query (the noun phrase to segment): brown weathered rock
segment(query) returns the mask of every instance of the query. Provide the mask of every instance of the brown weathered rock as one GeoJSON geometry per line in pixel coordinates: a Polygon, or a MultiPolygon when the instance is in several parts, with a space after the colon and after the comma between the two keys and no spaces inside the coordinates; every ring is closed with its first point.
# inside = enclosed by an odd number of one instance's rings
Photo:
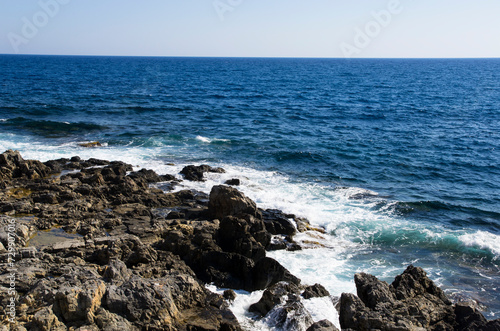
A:
{"type": "Polygon", "coordinates": [[[192,308],[183,311],[183,317],[186,322],[185,328],[188,330],[215,330],[240,331],[241,329],[239,324],[236,318],[228,308],[222,297],[213,293],[207,295],[206,300],[207,304],[201,308],[192,308]]]}
{"type": "Polygon", "coordinates": [[[116,260],[111,260],[105,268],[103,272],[103,277],[107,282],[118,285],[122,284],[130,278],[131,274],[126,265],[123,261],[115,259],[116,260]]]}
{"type": "Polygon", "coordinates": [[[98,141],[92,141],[94,142],[80,143],[79,142],[78,146],[83,147],[89,148],[102,147],[102,144],[98,141]]]}
{"type": "Polygon", "coordinates": [[[124,331],[122,330],[138,331],[140,328],[135,327],[132,323],[120,315],[112,313],[105,309],[101,307],[96,311],[96,315],[94,319],[95,323],[99,330],[108,331],[124,331]]]}
{"type": "Polygon", "coordinates": [[[8,181],[13,178],[39,179],[47,176],[51,173],[51,169],[39,161],[31,160],[24,160],[18,151],[8,150],[0,155],[0,172],[2,181],[8,181]]]}
{"type": "Polygon", "coordinates": [[[75,286],[64,286],[57,291],[54,300],[54,311],[58,314],[62,316],[65,322],[70,322],[82,320],[90,322],[93,322],[97,308],[101,306],[101,300],[106,290],[106,287],[104,282],[96,277],[96,279],[91,279],[83,281],[82,283],[75,286]]]}
{"type": "MultiPolygon", "coordinates": [[[[105,306],[111,312],[123,316],[128,320],[135,324],[145,328],[148,326],[152,328],[158,329],[163,325],[167,326],[169,325],[173,326],[181,314],[180,309],[175,302],[173,293],[170,287],[174,285],[170,278],[158,279],[146,279],[135,277],[120,286],[112,285],[107,289],[105,300],[105,306]]],[[[201,295],[202,291],[198,289],[201,295]]]]}
{"type": "Polygon", "coordinates": [[[58,318],[54,313],[51,306],[48,307],[44,307],[34,314],[33,318],[32,327],[31,329],[35,331],[64,331],[68,329],[58,318]]]}

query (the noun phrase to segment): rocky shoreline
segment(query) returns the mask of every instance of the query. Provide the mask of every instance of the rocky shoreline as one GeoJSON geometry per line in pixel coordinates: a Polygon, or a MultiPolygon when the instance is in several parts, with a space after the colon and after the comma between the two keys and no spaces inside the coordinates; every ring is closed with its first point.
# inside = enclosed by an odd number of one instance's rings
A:
{"type": "MultiPolygon", "coordinates": [[[[304,284],[278,262],[266,256],[266,251],[279,249],[298,250],[302,248],[292,240],[297,231],[317,231],[304,219],[276,210],[263,210],[233,186],[239,184],[237,178],[224,185],[214,186],[209,194],[190,190],[171,191],[181,181],[174,175],[159,175],[150,170],[135,171],[130,164],[93,159],[82,160],[78,157],[41,162],[23,159],[17,151],[5,151],[0,157],[0,259],[2,266],[0,277],[0,330],[241,330],[241,326],[228,306],[237,294],[229,289],[221,295],[210,292],[205,285],[214,283],[217,287],[250,291],[265,290],[261,299],[249,306],[256,318],[272,319],[275,326],[287,330],[337,330],[330,320],[315,322],[303,304],[303,299],[331,296],[320,284],[304,284]]],[[[366,274],[355,274],[357,295],[345,294],[333,299],[339,312],[341,329],[360,330],[500,330],[500,320],[487,321],[473,305],[464,303],[451,303],[443,292],[430,280],[422,269],[410,266],[390,285],[366,274]]],[[[181,173],[185,180],[202,180],[205,172],[224,172],[224,169],[203,165],[185,167],[181,173]]]]}

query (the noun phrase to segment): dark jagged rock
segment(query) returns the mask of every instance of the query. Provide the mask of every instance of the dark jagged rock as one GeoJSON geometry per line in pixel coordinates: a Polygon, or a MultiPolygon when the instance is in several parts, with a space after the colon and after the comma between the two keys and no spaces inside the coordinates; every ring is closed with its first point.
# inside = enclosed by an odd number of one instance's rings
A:
{"type": "Polygon", "coordinates": [[[453,305],[441,289],[436,286],[427,276],[424,270],[410,265],[402,274],[396,277],[394,282],[390,285],[379,280],[374,276],[362,273],[354,275],[358,296],[351,294],[343,293],[340,300],[340,323],[343,329],[364,330],[376,329],[383,330],[412,330],[416,329],[435,330],[485,330],[499,322],[500,320],[487,322],[485,318],[473,308],[459,304],[453,305]]]}
{"type": "Polygon", "coordinates": [[[378,304],[383,303],[393,304],[395,301],[395,297],[389,286],[386,282],[379,281],[376,277],[365,273],[361,273],[354,276],[358,296],[368,308],[374,309],[378,304]]]}
{"type": "Polygon", "coordinates": [[[217,286],[236,289],[243,289],[249,291],[255,290],[253,283],[252,274],[255,267],[255,262],[249,258],[245,257],[240,254],[216,251],[205,251],[201,260],[205,262],[201,264],[202,270],[198,268],[194,267],[199,277],[206,281],[215,283],[217,286]]]}
{"type": "Polygon", "coordinates": [[[456,325],[456,330],[463,331],[471,331],[475,330],[484,331],[496,331],[500,330],[500,319],[495,320],[491,321],[487,321],[485,317],[475,308],[468,304],[462,303],[457,303],[454,310],[456,317],[457,327],[456,325]]]}
{"type": "Polygon", "coordinates": [[[395,328],[424,328],[428,330],[453,330],[455,326],[453,309],[448,300],[439,293],[435,295],[430,292],[435,292],[435,286],[422,269],[411,266],[391,285],[380,281],[375,276],[364,274],[355,274],[355,280],[358,297],[348,294],[341,294],[340,320],[342,328],[348,328],[361,330],[373,328],[384,330],[391,330],[395,328]]]}
{"type": "Polygon", "coordinates": [[[325,287],[320,284],[315,284],[311,286],[307,286],[301,295],[306,299],[314,298],[317,297],[321,297],[330,296],[330,294],[326,289],[325,287]]]}
{"type": "Polygon", "coordinates": [[[44,162],[44,165],[50,168],[51,173],[55,174],[58,173],[62,172],[63,168],[63,163],[58,161],[59,160],[49,160],[51,161],[44,162]]]}
{"type": "Polygon", "coordinates": [[[229,301],[233,301],[235,300],[237,296],[234,290],[228,289],[223,292],[223,298],[229,301]]]}
{"type": "Polygon", "coordinates": [[[204,224],[202,232],[199,227],[202,223],[189,222],[185,224],[176,224],[165,232],[163,241],[159,243],[158,248],[170,251],[181,256],[186,263],[193,268],[199,277],[206,282],[212,282],[221,287],[250,290],[263,289],[267,286],[282,280],[299,281],[277,262],[271,259],[265,258],[265,247],[270,243],[270,235],[267,231],[262,220],[251,215],[257,212],[255,203],[233,188],[222,186],[213,188],[208,205],[209,215],[213,215],[216,209],[222,217],[214,220],[209,227],[204,224]],[[224,216],[233,214],[239,216],[224,216]]]}
{"type": "Polygon", "coordinates": [[[391,286],[398,300],[410,299],[415,297],[428,295],[435,297],[439,300],[450,306],[451,302],[446,296],[443,291],[432,282],[427,276],[424,270],[421,268],[409,266],[403,274],[397,276],[391,286]]]}
{"type": "Polygon", "coordinates": [[[300,284],[300,279],[293,275],[277,261],[268,257],[266,257],[259,260],[256,264],[253,270],[253,289],[256,290],[260,289],[264,289],[277,283],[281,281],[286,281],[296,285],[300,284]]]}
{"type": "Polygon", "coordinates": [[[229,216],[223,218],[220,222],[220,228],[219,232],[220,240],[220,245],[224,250],[241,254],[254,260],[257,260],[265,256],[265,248],[269,240],[269,236],[266,236],[265,229],[262,221],[252,216],[248,216],[247,219],[243,219],[229,216]],[[259,238],[259,234],[264,231],[263,235],[259,238]]]}
{"type": "Polygon", "coordinates": [[[258,302],[251,305],[249,309],[250,312],[254,312],[264,316],[270,312],[275,306],[281,303],[283,298],[288,296],[295,295],[295,296],[299,294],[300,290],[296,284],[285,282],[278,282],[265,290],[261,298],[258,302]]]}
{"type": "Polygon", "coordinates": [[[144,180],[148,183],[153,183],[160,182],[164,179],[153,171],[153,170],[142,169],[138,171],[130,173],[129,176],[133,179],[137,181],[140,178],[144,180]]]}
{"type": "Polygon", "coordinates": [[[251,215],[262,220],[262,215],[258,210],[256,204],[242,193],[236,189],[228,186],[219,185],[213,187],[210,193],[210,197],[208,207],[209,211],[213,218],[221,219],[227,216],[241,216],[246,214],[251,215]]]}
{"type": "Polygon", "coordinates": [[[192,165],[188,165],[182,169],[180,173],[184,175],[185,179],[192,181],[204,181],[203,175],[207,172],[218,173],[224,173],[225,171],[224,169],[220,168],[214,168],[207,165],[202,165],[198,166],[192,165]]]}
{"type": "Polygon", "coordinates": [[[234,178],[235,179],[231,179],[226,181],[225,182],[226,185],[235,186],[239,186],[240,184],[240,179],[234,178]]]}
{"type": "Polygon", "coordinates": [[[262,213],[263,219],[269,232],[274,235],[281,234],[291,236],[295,235],[296,231],[295,227],[289,219],[294,217],[292,215],[285,215],[282,211],[274,209],[263,210],[262,213]],[[293,217],[287,217],[291,216],[293,217]]]}

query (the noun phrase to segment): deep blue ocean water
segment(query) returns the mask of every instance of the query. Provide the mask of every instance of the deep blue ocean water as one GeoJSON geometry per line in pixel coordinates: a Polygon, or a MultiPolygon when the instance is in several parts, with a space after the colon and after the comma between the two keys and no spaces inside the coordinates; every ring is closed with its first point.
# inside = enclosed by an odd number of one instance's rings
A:
{"type": "MultiPolygon", "coordinates": [[[[325,246],[298,252],[277,252],[272,255],[305,280],[323,282],[333,294],[355,290],[352,279],[355,272],[365,271],[389,281],[410,263],[424,267],[432,278],[454,298],[472,298],[481,303],[488,318],[499,318],[500,312],[500,59],[295,59],[20,56],[1,55],[0,63],[0,149],[19,149],[25,157],[44,160],[73,155],[123,160],[163,172],[177,173],[183,165],[205,163],[226,167],[229,176],[243,178],[241,190],[265,207],[275,207],[304,216],[327,229],[330,235],[317,239],[325,246]],[[106,145],[102,148],[87,149],[77,146],[79,142],[96,140],[106,145]]],[[[206,184],[184,184],[204,191],[226,178],[213,176],[206,184]]],[[[305,245],[312,240],[299,236],[305,245]]]]}

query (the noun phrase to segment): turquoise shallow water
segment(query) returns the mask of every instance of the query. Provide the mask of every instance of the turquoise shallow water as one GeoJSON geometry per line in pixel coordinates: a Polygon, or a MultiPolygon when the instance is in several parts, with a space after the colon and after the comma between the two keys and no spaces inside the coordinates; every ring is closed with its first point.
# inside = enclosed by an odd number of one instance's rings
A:
{"type": "MultiPolygon", "coordinates": [[[[272,253],[304,279],[321,279],[333,293],[353,290],[353,272],[367,271],[389,281],[410,263],[421,266],[454,297],[471,297],[484,304],[489,318],[500,315],[500,59],[437,60],[252,59],[17,56],[1,55],[0,62],[0,149],[17,148],[27,157],[45,160],[72,155],[118,159],[164,172],[176,173],[184,163],[208,163],[229,169],[227,176],[243,177],[242,190],[263,206],[281,208],[305,217],[328,229],[329,235],[322,239],[326,248],[305,250],[299,253],[272,253]],[[99,140],[105,147],[91,150],[78,147],[78,142],[99,140]]],[[[185,184],[203,190],[225,178],[214,177],[204,184],[185,184]]]]}

